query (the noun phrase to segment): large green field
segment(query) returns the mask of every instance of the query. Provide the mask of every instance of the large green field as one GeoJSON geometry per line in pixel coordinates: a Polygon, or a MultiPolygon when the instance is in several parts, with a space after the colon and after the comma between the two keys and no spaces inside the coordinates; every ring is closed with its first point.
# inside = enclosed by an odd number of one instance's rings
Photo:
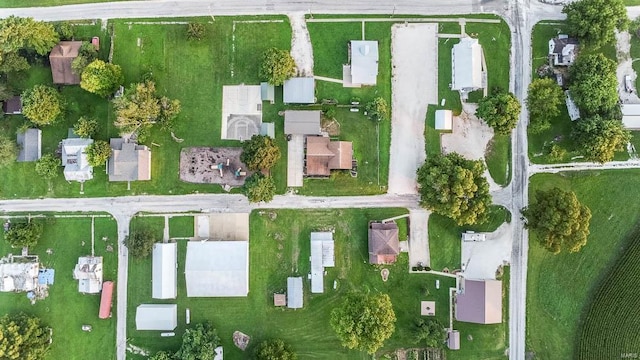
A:
{"type": "MultiPolygon", "coordinates": [[[[301,358],[328,359],[340,358],[369,359],[366,354],[342,348],[328,322],[330,312],[347,292],[355,290],[388,293],[391,297],[397,318],[396,331],[382,352],[416,346],[411,339],[413,320],[419,316],[419,301],[435,299],[437,318],[444,324],[448,323],[448,288],[456,285],[454,279],[425,274],[408,274],[408,256],[402,253],[397,264],[389,267],[391,275],[386,283],[381,280],[380,269],[367,264],[367,221],[406,213],[406,209],[370,209],[348,210],[302,211],[298,210],[254,211],[250,218],[250,292],[247,298],[188,298],[183,274],[186,251],[186,240],[178,240],[178,301],[151,300],[151,260],[130,260],[129,272],[128,323],[128,336],[132,344],[154,351],[165,349],[176,350],[185,327],[184,308],[190,308],[192,323],[208,320],[217,328],[223,344],[226,358],[242,359],[248,356],[233,346],[231,336],[236,329],[252,336],[252,345],[268,338],[281,338],[292,345],[301,358]],[[335,228],[336,254],[336,268],[326,268],[325,294],[311,294],[305,279],[304,309],[290,311],[273,307],[272,294],[284,290],[287,276],[305,276],[310,272],[309,255],[309,235],[311,231],[335,228]],[[148,302],[159,303],[166,302],[178,304],[178,326],[175,338],[161,338],[158,334],[135,331],[135,306],[148,302]],[[441,280],[440,290],[435,289],[435,279],[441,280]],[[334,280],[338,287],[333,289],[334,280]]],[[[449,359],[499,359],[505,347],[505,325],[474,325],[455,322],[455,326],[463,335],[463,351],[446,353],[449,359]],[[466,340],[466,335],[471,335],[473,341],[466,340]]],[[[158,237],[162,235],[163,217],[134,218],[131,230],[143,227],[153,229],[158,237]]],[[[407,239],[407,221],[399,220],[400,238],[407,239]]]]}
{"type": "MultiPolygon", "coordinates": [[[[0,314],[22,312],[40,317],[46,325],[53,329],[53,340],[48,357],[50,359],[115,359],[115,316],[107,320],[98,319],[100,295],[84,295],[78,292],[78,281],[73,279],[72,273],[79,256],[91,255],[91,219],[87,217],[82,218],[50,218],[44,221],[44,233],[37,246],[30,249],[30,254],[38,254],[41,265],[55,270],[55,282],[49,288],[49,296],[32,306],[24,293],[0,293],[0,314]],[[92,325],[92,332],[86,332],[81,330],[82,325],[92,325]],[[51,249],[52,253],[47,255],[47,249],[51,249]]],[[[95,254],[103,257],[104,280],[117,280],[117,234],[116,223],[109,217],[95,217],[95,254]],[[109,245],[115,248],[113,252],[106,251],[109,245]]],[[[2,238],[0,244],[0,256],[5,256],[9,253],[19,254],[21,249],[12,249],[2,238]]],[[[114,292],[112,311],[115,315],[116,299],[114,292]]],[[[0,238],[4,235],[0,231],[0,238]]]]}
{"type": "Polygon", "coordinates": [[[584,172],[553,174],[539,174],[531,177],[530,199],[536,190],[549,188],[556,186],[576,192],[578,199],[590,208],[593,216],[591,221],[589,238],[586,246],[578,253],[553,255],[538,245],[534,233],[530,237],[527,290],[527,351],[533,352],[537,359],[570,359],[578,356],[574,352],[580,337],[579,325],[586,317],[592,299],[596,297],[598,286],[616,263],[617,259],[627,246],[629,236],[640,217],[634,210],[640,206],[640,193],[630,190],[640,186],[639,170],[618,170],[613,171],[584,172]]]}

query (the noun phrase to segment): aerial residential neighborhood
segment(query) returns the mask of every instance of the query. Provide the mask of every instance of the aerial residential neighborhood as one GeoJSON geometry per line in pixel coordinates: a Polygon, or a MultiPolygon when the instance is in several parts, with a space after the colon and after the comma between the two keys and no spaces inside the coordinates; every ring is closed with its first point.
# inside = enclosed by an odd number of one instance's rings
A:
{"type": "Polygon", "coordinates": [[[555,359],[640,359],[637,291],[640,287],[640,218],[633,209],[640,208],[640,98],[637,93],[640,52],[640,2],[636,0],[529,0],[335,1],[283,2],[188,0],[0,0],[0,221],[0,359],[134,359],[168,360],[279,359],[511,360],[555,359]]]}

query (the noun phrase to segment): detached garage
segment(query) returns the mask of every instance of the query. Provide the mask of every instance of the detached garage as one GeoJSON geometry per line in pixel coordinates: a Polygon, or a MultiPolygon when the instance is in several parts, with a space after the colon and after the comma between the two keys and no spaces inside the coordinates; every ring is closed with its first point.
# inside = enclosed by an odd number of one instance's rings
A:
{"type": "Polygon", "coordinates": [[[152,257],[152,298],[157,299],[175,299],[177,295],[177,245],[176,243],[156,243],[153,248],[152,257]]]}
{"type": "Polygon", "coordinates": [[[136,330],[147,330],[170,331],[174,330],[177,326],[177,304],[140,304],[136,310],[136,330]]]}
{"type": "Polygon", "coordinates": [[[188,297],[243,297],[248,295],[249,289],[249,264],[248,241],[190,241],[187,246],[185,272],[188,297]]]}

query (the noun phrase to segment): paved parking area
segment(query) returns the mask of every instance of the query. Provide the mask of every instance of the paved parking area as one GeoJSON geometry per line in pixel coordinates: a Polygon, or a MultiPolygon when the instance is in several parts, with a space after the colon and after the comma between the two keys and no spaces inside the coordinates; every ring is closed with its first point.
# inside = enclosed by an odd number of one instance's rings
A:
{"type": "Polygon", "coordinates": [[[503,223],[495,232],[487,234],[486,241],[480,242],[468,242],[462,241],[461,257],[461,262],[466,278],[473,279],[495,279],[498,267],[510,261],[512,248],[512,228],[510,223],[503,223]]]}

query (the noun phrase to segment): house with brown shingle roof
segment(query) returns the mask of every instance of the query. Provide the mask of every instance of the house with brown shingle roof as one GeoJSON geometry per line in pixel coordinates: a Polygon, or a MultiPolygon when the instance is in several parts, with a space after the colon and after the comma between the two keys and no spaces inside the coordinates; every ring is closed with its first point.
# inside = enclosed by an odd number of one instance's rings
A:
{"type": "Polygon", "coordinates": [[[369,263],[374,264],[391,264],[396,262],[399,252],[398,225],[394,222],[388,222],[384,223],[380,222],[369,222],[368,237],[369,263]]]}
{"type": "Polygon", "coordinates": [[[331,170],[350,170],[352,166],[353,151],[352,142],[340,141],[331,141],[328,137],[316,136],[308,136],[306,139],[306,164],[305,175],[310,176],[329,176],[331,170]]]}
{"type": "Polygon", "coordinates": [[[80,84],[80,76],[72,71],[71,65],[74,59],[78,57],[80,48],[83,42],[79,41],[61,41],[53,48],[49,56],[49,58],[52,74],[54,84],[75,85],[80,84]]]}
{"type": "Polygon", "coordinates": [[[109,181],[142,181],[151,179],[151,153],[147,146],[139,145],[132,141],[126,141],[122,138],[111,138],[110,143],[112,151],[111,155],[108,161],[108,167],[109,181]]]}

